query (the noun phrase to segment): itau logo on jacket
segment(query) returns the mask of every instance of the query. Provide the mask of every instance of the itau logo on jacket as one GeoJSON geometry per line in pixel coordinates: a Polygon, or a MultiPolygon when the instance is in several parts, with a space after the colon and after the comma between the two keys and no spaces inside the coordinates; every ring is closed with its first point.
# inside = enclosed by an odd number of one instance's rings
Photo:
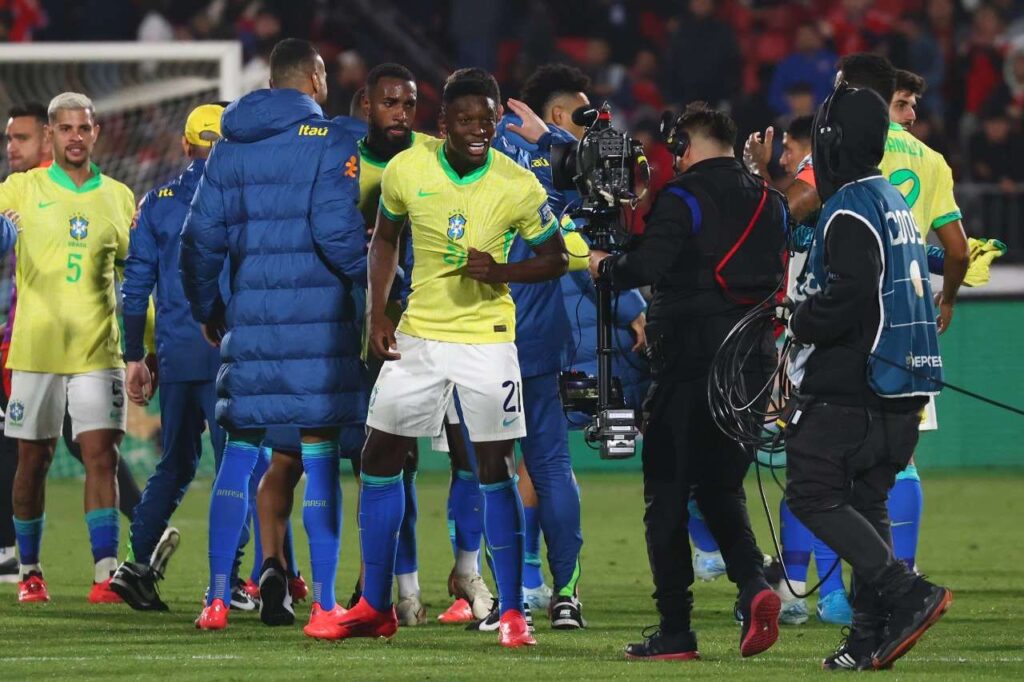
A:
{"type": "Polygon", "coordinates": [[[74,239],[80,241],[85,239],[88,235],[88,230],[89,220],[82,214],[76,213],[69,219],[70,231],[70,236],[74,239]]]}

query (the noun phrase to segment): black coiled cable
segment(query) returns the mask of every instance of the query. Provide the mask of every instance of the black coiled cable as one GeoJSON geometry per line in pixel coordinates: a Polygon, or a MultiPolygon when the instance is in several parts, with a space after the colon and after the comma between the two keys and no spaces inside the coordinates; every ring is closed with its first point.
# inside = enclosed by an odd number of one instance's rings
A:
{"type": "Polygon", "coordinates": [[[751,309],[733,328],[719,347],[711,365],[708,380],[708,401],[712,417],[720,429],[732,439],[753,451],[779,453],[784,451],[784,439],[775,424],[790,393],[791,386],[787,376],[786,360],[791,342],[787,339],[773,360],[765,354],[764,338],[775,331],[776,319],[773,303],[774,294],[764,302],[751,309]],[[762,385],[757,379],[766,376],[767,380],[762,385]]]}

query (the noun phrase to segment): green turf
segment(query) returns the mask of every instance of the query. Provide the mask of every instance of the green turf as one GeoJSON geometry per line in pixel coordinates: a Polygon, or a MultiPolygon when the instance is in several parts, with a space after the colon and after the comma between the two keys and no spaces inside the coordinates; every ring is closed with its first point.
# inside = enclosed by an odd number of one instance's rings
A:
{"type": "MultiPolygon", "coordinates": [[[[494,634],[471,633],[435,623],[434,616],[448,604],[444,588],[451,561],[444,514],[446,479],[428,474],[420,479],[420,576],[431,619],[426,627],[402,630],[392,641],[313,642],[303,637],[300,627],[265,629],[253,614],[233,614],[227,632],[197,633],[192,626],[205,582],[207,480],[197,482],[174,519],[184,538],[161,591],[173,610],[165,614],[135,613],[120,605],[90,606],[85,599],[92,572],[78,481],[51,481],[43,559],[53,602],[46,605],[17,605],[13,586],[0,585],[0,680],[21,680],[48,677],[101,679],[118,677],[213,680],[342,677],[349,679],[576,679],[697,677],[783,679],[820,676],[819,661],[838,642],[839,629],[814,623],[783,629],[780,642],[765,655],[744,661],[737,655],[738,630],[731,620],[733,590],[724,580],[696,586],[695,620],[703,661],[690,663],[626,663],[621,648],[654,619],[641,521],[641,486],[635,474],[590,474],[582,476],[585,544],[581,590],[590,629],[575,633],[552,632],[539,618],[536,649],[510,651],[499,649],[494,634]]],[[[1018,523],[1024,509],[1021,474],[927,475],[926,480],[926,519],[919,563],[934,579],[953,588],[956,600],[948,616],[889,675],[899,679],[945,679],[1024,678],[1020,612],[1024,611],[1024,555],[1018,523]]],[[[346,598],[354,578],[357,557],[352,479],[345,480],[345,526],[339,590],[346,598]]],[[[770,544],[759,507],[751,513],[764,549],[770,544]]],[[[300,529],[297,547],[304,567],[306,554],[300,529]]],[[[778,491],[771,490],[772,505],[777,507],[778,491]]]]}

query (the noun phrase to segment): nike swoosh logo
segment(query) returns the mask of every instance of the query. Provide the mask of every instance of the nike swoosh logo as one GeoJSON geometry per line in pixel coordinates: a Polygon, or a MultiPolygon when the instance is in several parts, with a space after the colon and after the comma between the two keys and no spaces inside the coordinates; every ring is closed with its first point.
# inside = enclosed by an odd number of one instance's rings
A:
{"type": "Polygon", "coordinates": [[[421,189],[420,189],[417,196],[420,197],[424,197],[436,195],[440,193],[441,192],[425,192],[421,189]]]}
{"type": "Polygon", "coordinates": [[[42,209],[50,206],[58,202],[54,201],[50,201],[48,202],[39,202],[38,204],[38,208],[42,209]]]}
{"type": "Polygon", "coordinates": [[[503,427],[507,427],[516,422],[519,418],[518,416],[510,419],[507,418],[502,420],[502,423],[503,427]]]}
{"type": "Polygon", "coordinates": [[[904,522],[895,522],[891,523],[891,527],[897,527],[911,525],[915,522],[912,521],[908,521],[904,522]]]}

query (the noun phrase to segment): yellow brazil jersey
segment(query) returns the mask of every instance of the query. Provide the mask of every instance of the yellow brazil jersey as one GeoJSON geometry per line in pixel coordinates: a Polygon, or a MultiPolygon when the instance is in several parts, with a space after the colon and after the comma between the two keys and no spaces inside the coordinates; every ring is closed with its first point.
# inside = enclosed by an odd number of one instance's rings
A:
{"type": "Polygon", "coordinates": [[[505,263],[516,233],[532,245],[538,245],[556,233],[559,224],[547,204],[547,195],[533,174],[491,148],[485,165],[462,178],[448,165],[442,140],[433,139],[403,152],[392,159],[383,174],[380,210],[393,221],[407,217],[411,225],[414,260],[411,295],[398,329],[409,335],[435,340],[461,343],[508,343],[515,340],[515,308],[508,285],[477,282],[464,274],[469,247],[489,253],[498,263],[505,263]]]}
{"type": "Polygon", "coordinates": [[[129,231],[134,211],[134,196],[127,186],[103,174],[93,165],[91,178],[79,188],[56,163],[51,166],[12,175],[0,185],[0,210],[13,209],[21,215],[21,230],[16,241],[18,306],[7,368],[25,371],[68,374],[123,367],[114,286],[115,266],[120,268],[128,249],[129,231]]]}
{"type": "Polygon", "coordinates": [[[909,206],[923,238],[927,239],[928,232],[962,218],[953,194],[953,180],[951,170],[942,155],[925,145],[898,124],[891,122],[884,154],[880,167],[883,175],[901,191],[909,206]]]}
{"type": "MultiPolygon", "coordinates": [[[[364,218],[367,229],[374,227],[379,204],[381,180],[388,161],[378,158],[365,146],[365,138],[360,140],[358,144],[361,160],[359,179],[360,197],[358,207],[364,218]]],[[[412,132],[410,148],[437,139],[428,135],[412,132]]]]}

